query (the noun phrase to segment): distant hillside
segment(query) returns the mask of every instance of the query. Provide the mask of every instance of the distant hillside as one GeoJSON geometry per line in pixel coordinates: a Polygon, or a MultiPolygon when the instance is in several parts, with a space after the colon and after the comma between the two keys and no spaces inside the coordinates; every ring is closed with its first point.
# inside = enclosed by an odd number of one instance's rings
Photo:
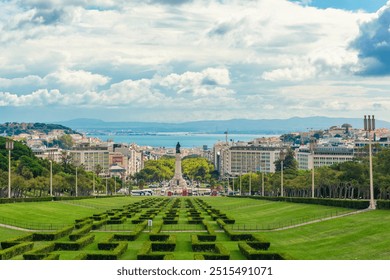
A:
{"type": "Polygon", "coordinates": [[[74,134],[79,133],[74,130],[68,127],[58,124],[35,123],[24,123],[6,122],[8,123],[0,124],[0,134],[9,136],[14,135],[19,135],[25,133],[30,135],[32,131],[42,133],[48,134],[50,132],[54,130],[63,130],[65,134],[74,134]]]}
{"type": "MultiPolygon", "coordinates": [[[[299,131],[305,131],[315,129],[326,129],[332,126],[340,126],[346,123],[350,124],[355,128],[363,128],[363,118],[339,118],[317,117],[307,117],[303,118],[295,117],[288,119],[273,119],[251,120],[243,119],[221,120],[198,121],[179,123],[138,122],[106,122],[94,119],[78,119],[62,122],[61,124],[72,128],[76,130],[83,130],[87,131],[96,130],[120,130],[131,131],[136,133],[171,132],[215,133],[223,133],[228,130],[231,133],[250,133],[273,134],[278,134],[299,131]]],[[[390,122],[376,120],[376,127],[381,128],[390,128],[390,122]]]]}

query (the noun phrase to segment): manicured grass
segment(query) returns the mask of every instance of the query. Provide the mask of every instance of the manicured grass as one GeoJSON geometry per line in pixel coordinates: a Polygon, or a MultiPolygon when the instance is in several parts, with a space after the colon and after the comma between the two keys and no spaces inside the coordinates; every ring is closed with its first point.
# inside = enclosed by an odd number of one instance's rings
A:
{"type": "Polygon", "coordinates": [[[376,210],[355,215],[335,219],[291,229],[281,231],[264,233],[261,234],[265,239],[271,242],[271,249],[280,252],[286,252],[295,259],[308,259],[349,260],[359,259],[368,260],[390,260],[390,212],[386,210],[376,210]]]}
{"type": "Polygon", "coordinates": [[[261,229],[272,229],[301,223],[326,217],[334,216],[343,213],[352,212],[353,210],[342,208],[318,205],[314,205],[283,202],[274,202],[263,200],[258,200],[221,197],[202,197],[203,200],[221,210],[230,217],[236,220],[236,226],[245,224],[250,226],[246,228],[256,228],[255,224],[261,229]]]}
{"type": "Polygon", "coordinates": [[[15,238],[21,236],[26,235],[29,233],[27,232],[17,230],[0,227],[0,242],[8,239],[15,238]]]}
{"type": "Polygon", "coordinates": [[[47,229],[48,224],[59,225],[64,225],[73,224],[76,218],[78,219],[100,213],[107,209],[118,207],[141,200],[137,198],[127,197],[117,197],[115,198],[87,199],[72,201],[60,201],[25,203],[0,204],[0,223],[4,223],[26,228],[47,229]]]}
{"type": "MultiPolygon", "coordinates": [[[[294,259],[346,259],[350,260],[359,259],[375,260],[380,259],[390,259],[390,211],[384,210],[376,210],[306,225],[295,228],[276,231],[263,230],[250,232],[262,240],[271,242],[270,251],[289,255],[294,259]]],[[[235,219],[237,224],[272,224],[273,226],[293,224],[326,216],[353,211],[347,209],[324,206],[256,200],[246,198],[200,197],[206,203],[226,214],[230,218],[235,219]]],[[[93,199],[65,202],[41,202],[8,204],[0,205],[0,218],[5,217],[20,223],[63,223],[74,224],[74,220],[103,212],[107,209],[117,209],[129,204],[150,199],[135,197],[117,197],[113,198],[93,199]]],[[[181,202],[180,208],[176,208],[179,216],[178,225],[162,225],[163,234],[176,235],[177,239],[174,254],[176,260],[192,260],[194,256],[191,246],[191,234],[206,234],[203,225],[189,225],[187,212],[184,201],[189,198],[180,198],[181,202]]],[[[132,231],[138,226],[132,223],[132,219],[137,219],[149,209],[145,206],[140,208],[135,216],[129,218],[122,224],[104,227],[90,233],[96,236],[94,242],[79,251],[58,251],[61,260],[68,260],[76,258],[80,253],[98,252],[97,243],[105,240],[116,231],[124,234],[123,230],[132,231]]],[[[217,238],[216,242],[220,243],[230,251],[230,259],[239,260],[246,259],[239,250],[236,241],[231,241],[226,232],[220,232],[221,229],[206,211],[200,208],[193,199],[194,204],[203,217],[216,232],[217,238]]],[[[149,240],[149,233],[146,229],[136,240],[128,242],[128,250],[119,258],[123,260],[136,260],[138,252],[144,243],[149,240]]],[[[0,227],[0,241],[27,234],[28,233],[0,227]]],[[[157,228],[158,223],[162,223],[163,217],[173,204],[174,197],[161,210],[153,220],[153,227],[157,228]]],[[[44,242],[36,242],[34,248],[43,246],[44,242]]],[[[69,241],[69,236],[65,236],[58,241],[69,241]]],[[[13,259],[23,259],[21,254],[13,259]]],[[[240,233],[246,232],[241,229],[240,233]]]]}

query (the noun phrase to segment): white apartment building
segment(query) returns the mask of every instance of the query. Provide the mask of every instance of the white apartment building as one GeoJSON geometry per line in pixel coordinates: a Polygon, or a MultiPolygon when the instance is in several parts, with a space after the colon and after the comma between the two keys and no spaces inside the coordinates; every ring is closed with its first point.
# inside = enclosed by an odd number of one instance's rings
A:
{"type": "Polygon", "coordinates": [[[69,153],[72,158],[72,162],[77,166],[82,165],[86,171],[96,171],[96,166],[100,165],[102,169],[102,173],[108,174],[109,170],[109,152],[107,148],[90,147],[82,149],[74,150],[70,150],[69,153]]]}
{"type": "Polygon", "coordinates": [[[31,147],[31,149],[35,156],[39,158],[51,160],[57,163],[61,163],[63,154],[62,155],[63,150],[59,148],[46,148],[46,146],[42,146],[44,145],[37,147],[31,147]]]}
{"type": "Polygon", "coordinates": [[[278,146],[271,146],[257,145],[252,142],[251,143],[241,142],[234,144],[219,142],[214,146],[213,153],[214,165],[222,177],[227,176],[236,176],[251,172],[259,172],[271,173],[275,172],[275,163],[279,158],[282,147],[278,146]]]}
{"type": "Polygon", "coordinates": [[[340,163],[348,161],[352,161],[355,155],[353,148],[342,146],[332,146],[328,147],[324,146],[320,146],[315,148],[313,154],[307,146],[303,146],[296,150],[295,157],[298,162],[298,169],[305,170],[310,170],[314,167],[315,168],[325,166],[329,166],[333,164],[340,163]]]}

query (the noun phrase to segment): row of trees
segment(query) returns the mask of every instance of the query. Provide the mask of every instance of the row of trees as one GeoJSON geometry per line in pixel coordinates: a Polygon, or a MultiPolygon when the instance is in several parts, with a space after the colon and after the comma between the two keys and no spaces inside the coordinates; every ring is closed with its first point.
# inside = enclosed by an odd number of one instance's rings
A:
{"type": "MultiPolygon", "coordinates": [[[[152,160],[146,161],[143,169],[139,172],[135,174],[134,179],[139,183],[137,184],[141,186],[147,183],[167,181],[173,178],[174,174],[175,157],[165,156],[157,160],[152,160]]],[[[201,157],[186,157],[182,159],[182,169],[183,177],[190,180],[195,181],[206,182],[211,184],[215,184],[218,178],[218,173],[215,172],[213,164],[206,159],[201,157]]]]}
{"type": "MultiPolygon", "coordinates": [[[[315,168],[315,197],[345,198],[356,199],[369,199],[369,167],[367,158],[356,158],[355,160],[319,168],[315,168]]],[[[293,158],[292,151],[289,151],[284,162],[284,195],[294,197],[311,197],[312,181],[312,170],[298,170],[296,161],[293,158]]],[[[274,196],[280,195],[281,189],[281,182],[280,161],[276,161],[276,166],[277,172],[268,174],[255,173],[245,174],[234,180],[235,190],[244,193],[252,192],[261,194],[263,182],[262,176],[264,176],[264,183],[265,195],[274,196]]],[[[377,149],[377,153],[373,156],[374,191],[376,199],[390,199],[390,149],[386,148],[382,149],[377,149]]],[[[233,189],[233,179],[230,179],[228,188],[233,189]]],[[[224,184],[227,185],[227,180],[224,184]]]]}
{"type": "MultiPolygon", "coordinates": [[[[11,156],[11,193],[12,197],[39,196],[48,196],[50,189],[50,160],[42,159],[37,158],[27,146],[22,143],[15,141],[11,156]]],[[[111,193],[123,186],[123,182],[118,178],[102,178],[97,176],[101,171],[101,167],[97,166],[94,172],[86,172],[82,166],[77,168],[77,192],[79,196],[92,195],[94,186],[97,193],[111,193]]],[[[57,196],[64,195],[74,196],[76,192],[76,167],[71,162],[70,158],[64,153],[61,163],[52,162],[53,190],[53,195],[57,196]]],[[[0,137],[0,197],[8,197],[8,152],[5,148],[5,138],[0,137]]]]}

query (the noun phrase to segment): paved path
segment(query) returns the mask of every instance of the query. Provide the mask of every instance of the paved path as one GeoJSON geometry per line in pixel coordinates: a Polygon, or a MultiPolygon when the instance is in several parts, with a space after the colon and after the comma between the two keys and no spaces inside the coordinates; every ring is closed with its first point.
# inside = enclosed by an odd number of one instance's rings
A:
{"type": "Polygon", "coordinates": [[[42,230],[37,230],[22,228],[14,226],[4,224],[0,224],[0,227],[12,229],[22,231],[31,232],[35,232],[40,231],[42,230]]]}

